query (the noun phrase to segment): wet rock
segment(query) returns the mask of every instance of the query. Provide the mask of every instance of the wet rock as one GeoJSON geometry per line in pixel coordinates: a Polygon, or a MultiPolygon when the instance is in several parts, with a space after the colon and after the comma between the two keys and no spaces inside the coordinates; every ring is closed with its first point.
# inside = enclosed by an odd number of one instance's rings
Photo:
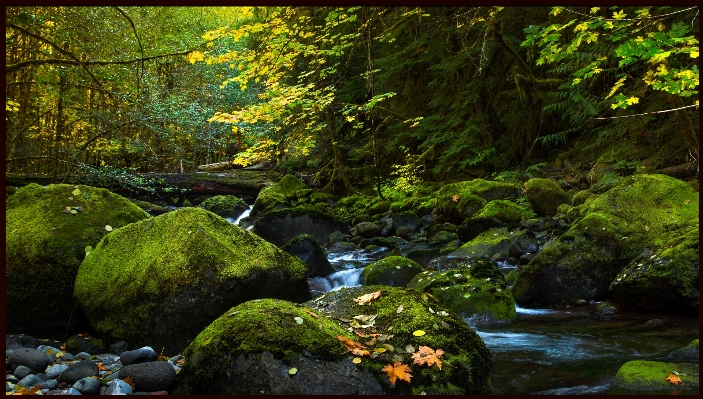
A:
{"type": "Polygon", "coordinates": [[[128,366],[134,364],[141,363],[152,362],[157,360],[158,354],[150,347],[145,347],[138,349],[124,352],[120,355],[120,359],[123,366],[128,366]]]}
{"type": "Polygon", "coordinates": [[[120,355],[124,352],[128,350],[128,344],[124,341],[120,341],[118,342],[110,345],[109,348],[109,353],[114,354],[119,356],[120,355]]]}
{"type": "Polygon", "coordinates": [[[54,379],[46,379],[48,380],[43,381],[41,385],[41,389],[52,390],[57,389],[58,385],[58,381],[54,379]]]}
{"type": "Polygon", "coordinates": [[[64,363],[60,363],[62,364],[55,364],[50,367],[46,372],[46,376],[50,379],[54,379],[59,377],[61,373],[68,369],[68,365],[64,363]]]}
{"type": "Polygon", "coordinates": [[[80,393],[84,395],[93,394],[97,394],[100,390],[101,386],[101,382],[98,378],[94,377],[88,377],[80,380],[73,384],[73,388],[80,392],[80,393]]]}
{"type": "Polygon", "coordinates": [[[329,245],[334,245],[335,243],[342,242],[346,241],[347,236],[343,233],[339,231],[335,231],[333,232],[328,234],[328,241],[329,245]]]}
{"type": "Polygon", "coordinates": [[[281,249],[302,260],[306,265],[308,270],[307,277],[323,277],[329,275],[335,271],[327,259],[327,255],[318,242],[314,240],[312,236],[305,234],[301,234],[286,244],[281,249]]]}
{"type": "Polygon", "coordinates": [[[510,243],[508,250],[509,255],[512,257],[518,258],[522,255],[526,253],[534,253],[538,252],[539,248],[538,244],[535,242],[531,242],[527,241],[523,242],[519,241],[515,241],[510,243]]]}
{"type": "Polygon", "coordinates": [[[36,372],[43,372],[51,362],[46,354],[36,349],[28,348],[17,348],[8,357],[9,364],[16,366],[22,365],[27,367],[36,372]]]}
{"type": "Polygon", "coordinates": [[[367,265],[361,273],[361,279],[364,285],[385,285],[399,287],[405,287],[414,276],[423,271],[422,266],[412,260],[399,256],[389,256],[367,265]]]}
{"type": "Polygon", "coordinates": [[[620,309],[619,309],[618,305],[612,302],[602,302],[598,304],[597,303],[595,313],[600,316],[608,316],[620,313],[620,309]]]}
{"type": "Polygon", "coordinates": [[[664,360],[677,361],[682,361],[693,362],[698,363],[699,359],[699,347],[698,338],[689,343],[686,347],[675,350],[665,356],[664,360]]]}
{"type": "Polygon", "coordinates": [[[401,226],[395,230],[395,236],[402,238],[410,238],[410,237],[413,232],[413,231],[410,227],[406,226],[401,226]]]}
{"type": "Polygon", "coordinates": [[[409,232],[415,232],[421,227],[422,223],[421,219],[412,211],[406,211],[390,215],[393,221],[392,231],[396,231],[402,226],[407,227],[409,232]]]}
{"type": "Polygon", "coordinates": [[[20,380],[33,373],[32,369],[28,367],[21,365],[19,366],[18,366],[14,369],[13,374],[20,380]]]}
{"type": "Polygon", "coordinates": [[[172,365],[167,362],[150,362],[146,363],[132,364],[121,369],[118,374],[119,378],[123,380],[127,378],[131,378],[135,390],[140,391],[150,392],[170,389],[176,378],[176,374],[172,365]]]}
{"type": "Polygon", "coordinates": [[[70,385],[74,384],[78,381],[84,378],[98,375],[98,366],[94,361],[90,360],[83,360],[73,364],[59,376],[59,381],[64,382],[70,385]]]}
{"type": "Polygon", "coordinates": [[[355,226],[358,235],[364,237],[371,238],[369,237],[374,237],[379,235],[381,231],[381,227],[376,224],[372,222],[361,222],[355,226]]]}
{"type": "Polygon", "coordinates": [[[328,235],[336,231],[340,231],[344,234],[350,234],[349,228],[345,222],[315,208],[309,207],[299,207],[297,208],[288,208],[270,212],[260,216],[255,222],[252,232],[271,243],[279,247],[297,236],[301,234],[309,234],[321,245],[325,245],[328,241],[328,235]]]}
{"type": "Polygon", "coordinates": [[[525,265],[529,263],[536,255],[537,254],[529,253],[525,253],[520,256],[519,261],[521,265],[525,265]]]}
{"type": "Polygon", "coordinates": [[[66,352],[76,355],[82,352],[90,354],[95,354],[102,353],[105,347],[103,342],[99,339],[87,336],[79,335],[73,335],[67,339],[66,344],[66,352]]]}
{"type": "Polygon", "coordinates": [[[381,218],[378,222],[378,223],[381,228],[381,230],[380,235],[383,237],[387,237],[391,235],[392,235],[395,230],[394,228],[393,230],[393,219],[389,217],[384,217],[386,218],[381,218]]]}
{"type": "Polygon", "coordinates": [[[617,372],[613,383],[613,387],[633,392],[662,391],[690,391],[699,389],[699,371],[698,364],[686,363],[671,363],[651,361],[636,360],[625,363],[617,372]],[[678,376],[683,382],[675,385],[666,380],[666,376],[672,373],[674,369],[680,374],[678,376]]]}
{"type": "Polygon", "coordinates": [[[35,386],[43,384],[43,380],[37,376],[33,374],[31,374],[26,376],[16,384],[27,388],[31,388],[35,386]]]}

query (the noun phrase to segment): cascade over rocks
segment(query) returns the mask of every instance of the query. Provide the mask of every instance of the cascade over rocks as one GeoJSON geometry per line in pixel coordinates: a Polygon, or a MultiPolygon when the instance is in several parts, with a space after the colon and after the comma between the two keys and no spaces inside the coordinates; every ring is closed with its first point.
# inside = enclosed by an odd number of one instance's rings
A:
{"type": "Polygon", "coordinates": [[[667,176],[666,175],[635,175],[624,178],[617,186],[602,194],[590,198],[583,204],[568,211],[575,220],[566,233],[546,244],[541,252],[526,266],[513,285],[512,292],[517,304],[524,307],[570,304],[580,300],[602,300],[612,295],[625,307],[636,307],[640,309],[681,311],[676,307],[684,305],[688,309],[698,306],[698,264],[696,247],[698,240],[698,195],[689,184],[667,176]],[[636,263],[632,261],[647,248],[666,248],[667,241],[673,245],[651,260],[636,263]],[[648,296],[661,299],[669,298],[672,302],[644,300],[648,296]]]}
{"type": "Polygon", "coordinates": [[[311,297],[306,278],[307,270],[303,262],[268,243],[264,240],[212,213],[198,208],[182,208],[175,211],[116,230],[103,239],[81,264],[76,280],[75,295],[85,310],[92,325],[104,340],[112,342],[124,340],[132,347],[150,346],[156,348],[165,348],[165,353],[179,353],[205,327],[230,307],[254,298],[275,297],[297,301],[303,301],[311,297]]]}
{"type": "Polygon", "coordinates": [[[6,203],[6,320],[8,333],[22,333],[34,336],[64,340],[69,318],[72,322],[69,334],[86,332],[90,327],[82,309],[76,306],[72,293],[79,266],[86,254],[86,246],[95,246],[106,233],[106,224],[116,229],[150,217],[147,213],[128,200],[104,189],[81,185],[77,186],[62,184],[43,186],[33,183],[19,189],[6,203]]]}

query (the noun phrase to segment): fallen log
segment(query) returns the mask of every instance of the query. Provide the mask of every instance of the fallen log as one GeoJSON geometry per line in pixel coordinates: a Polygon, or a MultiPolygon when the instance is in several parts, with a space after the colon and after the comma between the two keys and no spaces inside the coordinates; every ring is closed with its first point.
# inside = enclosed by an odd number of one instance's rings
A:
{"type": "Polygon", "coordinates": [[[230,161],[223,162],[209,164],[206,164],[197,166],[197,170],[203,172],[214,172],[241,168],[241,165],[236,165],[230,161]]]}
{"type": "Polygon", "coordinates": [[[656,174],[662,174],[679,179],[683,179],[697,177],[698,167],[698,160],[685,164],[670,167],[656,170],[649,173],[656,174]]]}

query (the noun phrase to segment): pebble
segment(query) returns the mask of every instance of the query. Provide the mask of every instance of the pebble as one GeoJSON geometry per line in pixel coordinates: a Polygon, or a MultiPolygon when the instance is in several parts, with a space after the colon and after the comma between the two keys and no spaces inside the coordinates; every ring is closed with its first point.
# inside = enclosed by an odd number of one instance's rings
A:
{"type": "MultiPolygon", "coordinates": [[[[174,363],[185,358],[180,355],[172,357],[166,361],[156,361],[158,355],[151,347],[145,347],[131,351],[122,351],[118,354],[112,353],[94,354],[85,352],[74,355],[66,354],[56,358],[61,349],[46,345],[38,345],[38,349],[28,348],[6,348],[6,364],[8,372],[14,369],[11,374],[6,374],[6,392],[12,392],[20,387],[30,388],[39,386],[41,395],[122,394],[167,395],[175,382],[176,372],[180,367],[174,363]],[[128,376],[136,388],[134,389],[122,379],[128,376]]],[[[119,352],[127,347],[125,343],[110,347],[110,352],[119,352]]],[[[38,341],[25,335],[24,341],[34,343],[38,341]]]]}

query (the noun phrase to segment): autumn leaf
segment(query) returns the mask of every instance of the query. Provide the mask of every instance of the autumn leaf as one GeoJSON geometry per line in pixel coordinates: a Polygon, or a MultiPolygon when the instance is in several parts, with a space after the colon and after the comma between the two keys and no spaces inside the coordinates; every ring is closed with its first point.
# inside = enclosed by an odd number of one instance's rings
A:
{"type": "Polygon", "coordinates": [[[421,336],[425,335],[425,331],[421,330],[417,330],[413,332],[413,335],[416,336],[421,336]]]}
{"type": "Polygon", "coordinates": [[[359,297],[352,299],[356,302],[360,304],[367,304],[376,299],[380,297],[381,293],[381,291],[377,291],[369,294],[363,295],[359,297]]]}
{"type": "Polygon", "coordinates": [[[13,395],[39,395],[38,391],[39,392],[41,388],[41,384],[36,386],[30,389],[28,389],[24,387],[20,387],[20,390],[12,394],[13,395]]]}
{"type": "Polygon", "coordinates": [[[360,343],[347,338],[340,335],[336,335],[337,339],[341,341],[346,347],[350,351],[354,354],[360,356],[368,356],[370,353],[364,345],[360,343]]]}
{"type": "Polygon", "coordinates": [[[441,349],[434,350],[429,347],[425,346],[420,346],[418,352],[412,354],[412,358],[414,359],[414,364],[422,365],[426,364],[429,368],[435,363],[440,370],[442,365],[440,358],[444,353],[441,349]]]}
{"type": "Polygon", "coordinates": [[[668,377],[663,380],[669,381],[672,384],[677,385],[683,381],[677,376],[672,373],[670,373],[668,377]]]}
{"type": "Polygon", "coordinates": [[[405,381],[409,383],[412,377],[410,373],[412,371],[409,366],[404,364],[400,362],[396,362],[392,365],[388,364],[381,370],[387,373],[389,380],[391,384],[395,384],[396,379],[400,379],[405,381]]]}
{"type": "Polygon", "coordinates": [[[122,380],[123,381],[132,387],[133,390],[136,390],[133,382],[131,378],[132,377],[127,377],[122,380]]]}
{"type": "MultiPolygon", "coordinates": [[[[161,355],[157,357],[157,361],[168,361],[169,358],[167,356],[163,356],[161,355]]],[[[99,366],[100,368],[100,365],[99,366]]]]}
{"type": "Polygon", "coordinates": [[[457,194],[454,194],[452,197],[452,201],[454,202],[458,202],[458,201],[460,198],[461,197],[457,194]]]}
{"type": "Polygon", "coordinates": [[[103,365],[98,363],[97,366],[98,366],[98,370],[101,371],[106,371],[108,370],[107,367],[103,366],[103,365]]]}

